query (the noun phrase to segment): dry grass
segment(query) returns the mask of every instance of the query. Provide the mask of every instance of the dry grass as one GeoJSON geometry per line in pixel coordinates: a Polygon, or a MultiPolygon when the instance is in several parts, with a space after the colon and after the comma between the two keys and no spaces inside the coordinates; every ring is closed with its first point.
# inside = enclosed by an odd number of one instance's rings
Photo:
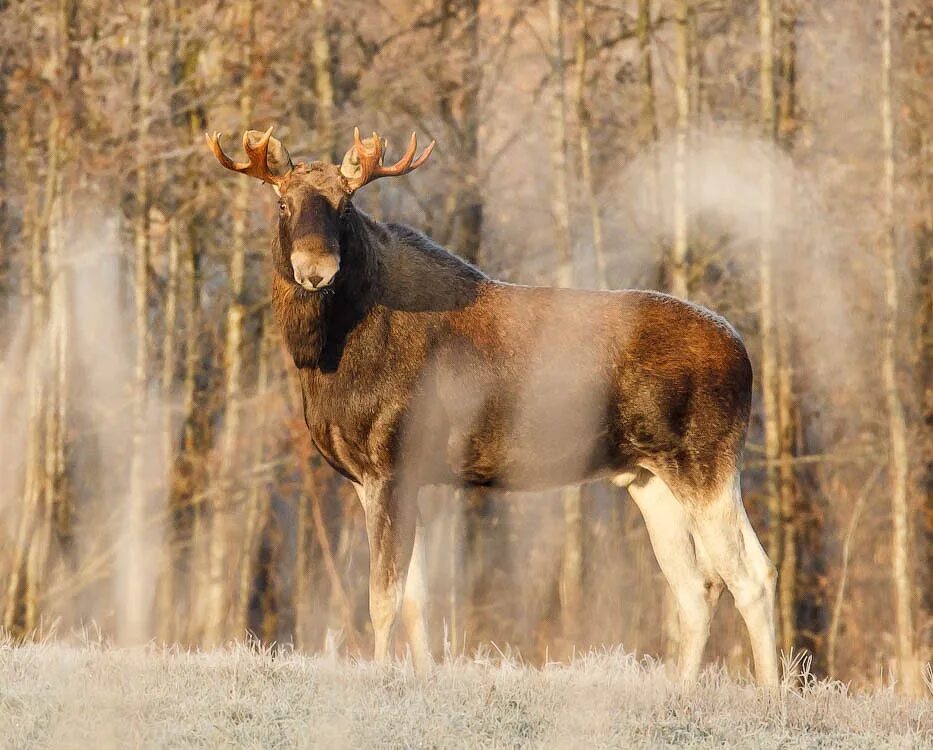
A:
{"type": "Polygon", "coordinates": [[[501,659],[452,660],[440,665],[428,681],[414,678],[406,664],[385,669],[328,656],[309,657],[285,650],[272,652],[236,646],[220,651],[197,653],[152,648],[123,650],[96,645],[69,646],[54,642],[16,647],[0,641],[0,745],[19,748],[52,747],[476,747],[625,747],[679,745],[694,747],[933,747],[933,700],[910,700],[887,690],[866,694],[850,694],[843,685],[797,677],[803,687],[768,695],[711,668],[696,688],[686,691],[668,681],[660,665],[619,652],[595,653],[575,660],[573,664],[536,669],[501,659]]]}

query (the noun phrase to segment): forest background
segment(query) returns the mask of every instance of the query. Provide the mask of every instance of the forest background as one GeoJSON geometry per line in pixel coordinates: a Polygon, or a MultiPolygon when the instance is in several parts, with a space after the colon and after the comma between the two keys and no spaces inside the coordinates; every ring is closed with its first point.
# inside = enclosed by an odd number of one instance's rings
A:
{"type": "MultiPolygon", "coordinates": [[[[0,0],[0,524],[0,611],[3,628],[16,637],[93,625],[117,643],[160,642],[207,646],[247,636],[315,652],[336,640],[351,654],[368,654],[367,545],[356,493],[315,455],[304,428],[296,382],[269,311],[267,248],[275,204],[266,188],[223,172],[205,147],[203,132],[221,130],[232,153],[243,129],[272,126],[294,156],[339,161],[356,126],[388,136],[393,159],[412,130],[439,143],[428,165],[404,180],[371,186],[357,202],[376,218],[409,223],[494,276],[521,283],[665,289],[721,311],[740,330],[751,352],[757,383],[742,484],[750,516],[779,571],[778,632],[782,649],[812,652],[815,672],[866,685],[897,683],[917,691],[933,642],[931,459],[931,97],[931,10],[922,0],[759,0],[443,0],[431,2],[219,1],[0,0]]],[[[623,491],[596,483],[576,492],[525,494],[428,489],[420,500],[427,521],[434,649],[464,654],[491,644],[535,664],[603,644],[659,655],[669,648],[664,588],[640,516],[623,491]]],[[[732,602],[721,603],[708,655],[745,674],[751,656],[732,602]]]]}

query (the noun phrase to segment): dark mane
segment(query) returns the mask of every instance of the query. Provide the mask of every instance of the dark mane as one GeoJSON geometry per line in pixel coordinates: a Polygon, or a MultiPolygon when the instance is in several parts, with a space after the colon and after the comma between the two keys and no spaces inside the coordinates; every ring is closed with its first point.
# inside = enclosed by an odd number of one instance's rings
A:
{"type": "Polygon", "coordinates": [[[348,264],[353,266],[353,274],[358,280],[360,267],[371,262],[376,264],[368,268],[375,287],[372,301],[391,309],[418,312],[463,309],[475,300],[479,286],[489,278],[480,270],[443,248],[421,232],[401,224],[379,222],[352,207],[343,219],[344,229],[341,233],[341,254],[348,264]]]}

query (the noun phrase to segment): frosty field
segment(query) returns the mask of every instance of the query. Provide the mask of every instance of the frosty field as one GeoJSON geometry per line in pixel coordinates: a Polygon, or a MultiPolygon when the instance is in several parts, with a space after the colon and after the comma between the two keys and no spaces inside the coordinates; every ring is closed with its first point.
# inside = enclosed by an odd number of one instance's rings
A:
{"type": "Polygon", "coordinates": [[[692,747],[930,747],[933,742],[933,700],[904,698],[889,690],[866,693],[849,692],[843,685],[802,679],[803,688],[766,695],[750,685],[733,681],[714,667],[707,670],[698,686],[687,691],[668,681],[660,664],[615,651],[590,654],[565,665],[532,668],[501,659],[448,660],[425,681],[415,678],[406,664],[385,669],[332,656],[309,657],[285,650],[274,652],[235,646],[219,651],[197,653],[150,648],[129,650],[49,643],[16,647],[0,644],[0,745],[13,748],[156,747],[641,747],[678,745],[692,747]]]}

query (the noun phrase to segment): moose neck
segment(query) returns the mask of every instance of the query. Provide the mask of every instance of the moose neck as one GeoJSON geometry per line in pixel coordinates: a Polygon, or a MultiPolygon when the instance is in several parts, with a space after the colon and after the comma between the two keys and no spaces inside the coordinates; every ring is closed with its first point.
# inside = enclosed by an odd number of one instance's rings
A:
{"type": "MultiPolygon", "coordinates": [[[[287,347],[298,369],[307,369],[336,364],[348,333],[359,324],[374,305],[377,297],[379,266],[377,246],[386,228],[349,205],[340,220],[340,269],[335,277],[332,289],[321,292],[308,292],[289,279],[277,268],[273,276],[273,307],[287,347]]],[[[274,256],[283,255],[274,236],[274,256]]]]}

